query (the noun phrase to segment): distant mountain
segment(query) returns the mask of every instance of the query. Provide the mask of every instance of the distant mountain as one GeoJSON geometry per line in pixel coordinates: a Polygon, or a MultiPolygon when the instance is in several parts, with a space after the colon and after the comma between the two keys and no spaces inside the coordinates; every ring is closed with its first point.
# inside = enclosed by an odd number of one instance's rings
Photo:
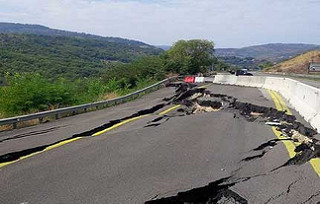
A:
{"type": "Polygon", "coordinates": [[[172,46],[164,45],[157,45],[156,47],[160,48],[166,51],[170,49],[171,47],[172,46]]]}
{"type": "Polygon", "coordinates": [[[63,77],[75,79],[81,77],[99,76],[107,69],[111,67],[116,63],[125,63],[130,62],[142,56],[155,55],[159,55],[163,50],[141,42],[119,38],[107,37],[57,30],[38,25],[28,25],[5,23],[0,23],[0,78],[6,72],[14,73],[17,72],[38,72],[48,77],[52,78],[63,77]]]}
{"type": "Polygon", "coordinates": [[[269,62],[266,60],[261,59],[257,59],[250,57],[245,57],[227,56],[219,56],[218,59],[230,65],[231,67],[229,68],[245,68],[251,70],[259,70],[261,69],[260,66],[269,62]]]}
{"type": "Polygon", "coordinates": [[[310,62],[315,62],[320,63],[320,50],[318,51],[310,51],[302,54],[291,59],[287,60],[268,68],[264,69],[264,71],[270,72],[297,73],[303,74],[307,73],[308,67],[310,62]]]}
{"type": "Polygon", "coordinates": [[[141,46],[151,48],[157,48],[154,46],[152,46],[142,42],[133,40],[126,39],[115,37],[104,37],[96,35],[89,34],[83,33],[73,32],[55,29],[52,29],[48,27],[40,25],[29,24],[9,23],[1,23],[0,21],[0,33],[10,33],[31,34],[40,35],[55,36],[76,37],[81,38],[94,39],[103,41],[108,42],[121,43],[136,46],[141,46]]]}
{"type": "Polygon", "coordinates": [[[267,60],[273,62],[279,62],[296,56],[302,53],[313,50],[320,50],[320,45],[306,44],[291,44],[275,43],[273,44],[268,44],[252,46],[241,48],[221,48],[215,49],[216,56],[221,57],[229,57],[233,56],[241,58],[251,57],[260,60],[267,60]]]}

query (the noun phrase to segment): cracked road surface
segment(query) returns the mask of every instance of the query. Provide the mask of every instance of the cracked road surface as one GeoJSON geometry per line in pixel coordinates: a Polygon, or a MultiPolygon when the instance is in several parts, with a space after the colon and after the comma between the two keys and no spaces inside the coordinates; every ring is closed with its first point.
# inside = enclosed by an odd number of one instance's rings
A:
{"type": "MultiPolygon", "coordinates": [[[[95,137],[85,136],[80,139],[18,161],[0,168],[0,203],[169,203],[183,203],[185,199],[194,199],[188,203],[198,203],[212,192],[216,193],[208,203],[317,203],[320,199],[320,179],[309,163],[280,167],[289,160],[289,154],[281,140],[277,138],[271,127],[260,121],[250,122],[245,118],[231,111],[219,111],[191,114],[186,114],[180,110],[184,105],[170,104],[161,99],[175,95],[175,87],[162,89],[131,102],[114,107],[58,120],[54,122],[13,131],[0,133],[0,159],[9,159],[8,155],[24,150],[55,143],[94,129],[104,124],[133,115],[142,110],[152,110],[142,117],[102,133],[95,137]],[[162,107],[156,105],[166,104],[162,107]]],[[[267,91],[254,88],[216,85],[209,85],[206,89],[216,94],[224,94],[235,97],[241,102],[246,102],[265,107],[275,107],[274,102],[267,91]]],[[[291,110],[301,123],[306,124],[297,113],[291,110]]]]}

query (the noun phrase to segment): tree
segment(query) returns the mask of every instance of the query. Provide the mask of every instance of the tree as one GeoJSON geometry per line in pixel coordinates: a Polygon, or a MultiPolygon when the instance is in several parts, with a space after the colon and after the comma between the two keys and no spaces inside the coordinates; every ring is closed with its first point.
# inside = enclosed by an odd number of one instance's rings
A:
{"type": "Polygon", "coordinates": [[[229,64],[226,63],[221,60],[218,60],[214,63],[215,71],[225,71],[231,68],[229,64]]]}
{"type": "Polygon", "coordinates": [[[208,69],[212,64],[214,62],[214,58],[213,54],[214,50],[214,42],[206,40],[191,40],[187,41],[181,40],[172,45],[174,46],[166,52],[163,57],[166,59],[166,71],[173,72],[181,74],[195,74],[200,72],[204,72],[208,71],[208,69]]]}
{"type": "Polygon", "coordinates": [[[269,67],[272,67],[274,64],[273,63],[269,61],[265,61],[265,62],[259,64],[258,67],[261,69],[265,69],[269,67]]]}

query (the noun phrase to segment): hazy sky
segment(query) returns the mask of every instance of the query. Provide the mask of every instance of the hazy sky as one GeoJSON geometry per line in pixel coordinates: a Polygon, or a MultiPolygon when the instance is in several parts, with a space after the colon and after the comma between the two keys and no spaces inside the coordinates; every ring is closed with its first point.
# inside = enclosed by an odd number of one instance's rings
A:
{"type": "Polygon", "coordinates": [[[180,39],[204,39],[213,40],[217,47],[237,47],[274,42],[287,42],[320,44],[320,0],[199,0],[195,1],[191,0],[0,0],[0,22],[11,22],[46,25],[52,28],[96,34],[106,36],[112,36],[140,40],[150,44],[159,45],[169,45],[180,39]]]}

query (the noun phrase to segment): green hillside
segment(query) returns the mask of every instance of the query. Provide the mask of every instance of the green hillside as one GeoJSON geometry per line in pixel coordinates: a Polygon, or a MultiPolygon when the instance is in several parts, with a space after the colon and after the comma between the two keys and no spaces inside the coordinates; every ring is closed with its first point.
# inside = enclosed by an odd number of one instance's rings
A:
{"type": "Polygon", "coordinates": [[[89,39],[96,39],[105,42],[111,42],[137,46],[142,46],[152,48],[156,48],[152,46],[142,42],[128,39],[125,39],[117,37],[106,37],[90,34],[74,32],[67,31],[63,30],[53,29],[45,26],[32,24],[28,24],[10,23],[0,22],[0,33],[8,33],[29,34],[41,35],[52,36],[58,36],[73,37],[89,39]]]}
{"type": "Polygon", "coordinates": [[[51,29],[47,27],[38,25],[30,25],[7,23],[0,23],[0,82],[5,72],[13,73],[20,72],[35,72],[47,77],[52,78],[64,77],[70,79],[75,79],[81,77],[86,77],[99,76],[104,73],[109,68],[114,66],[114,64],[127,63],[144,56],[150,56],[159,55],[163,50],[147,44],[137,41],[112,37],[105,37],[87,34],[51,29]]]}
{"type": "Polygon", "coordinates": [[[31,34],[0,34],[0,68],[3,73],[2,77],[5,82],[0,87],[0,118],[36,112],[113,98],[147,86],[166,77],[181,74],[189,74],[206,73],[215,62],[220,66],[225,65],[217,61],[212,55],[214,48],[213,42],[205,40],[178,41],[171,49],[159,55],[153,56],[153,49],[149,53],[143,48],[122,43],[108,42],[102,42],[96,39],[87,39],[75,37],[37,35],[31,34]]]}
{"type": "Polygon", "coordinates": [[[116,62],[120,62],[127,63],[142,56],[153,55],[158,55],[162,51],[157,49],[147,47],[147,48],[134,45],[130,45],[121,43],[103,41],[96,39],[77,38],[75,37],[34,35],[30,34],[0,34],[0,76],[7,72],[13,73],[18,72],[38,72],[45,76],[54,78],[59,77],[73,78],[95,76],[105,72],[107,68],[116,62]]]}

